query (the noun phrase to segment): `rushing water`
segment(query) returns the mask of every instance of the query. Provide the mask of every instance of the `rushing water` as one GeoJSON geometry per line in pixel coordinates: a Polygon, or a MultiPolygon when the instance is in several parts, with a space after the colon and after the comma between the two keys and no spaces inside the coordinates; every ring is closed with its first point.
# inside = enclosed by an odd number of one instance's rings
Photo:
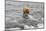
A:
{"type": "MultiPolygon", "coordinates": [[[[33,17],[32,20],[34,18],[38,20],[38,23],[39,21],[42,25],[43,26],[43,23],[44,19],[43,21],[44,13],[43,15],[44,11],[44,3],[42,2],[29,2],[27,3],[23,2],[19,1],[21,2],[17,2],[14,0],[6,0],[6,11],[5,9],[6,15],[6,24],[10,22],[10,24],[13,24],[9,26],[14,26],[14,22],[16,22],[16,20],[20,20],[18,19],[22,17],[22,12],[23,14],[22,10],[23,12],[23,8],[25,4],[29,4],[27,5],[30,7],[30,11],[31,10],[29,15],[33,17]]],[[[6,25],[6,27],[8,26],[10,25],[6,25]]],[[[38,24],[39,28],[41,25],[39,26],[38,24]]],[[[44,27],[42,27],[42,28],[43,28],[44,27]]]]}

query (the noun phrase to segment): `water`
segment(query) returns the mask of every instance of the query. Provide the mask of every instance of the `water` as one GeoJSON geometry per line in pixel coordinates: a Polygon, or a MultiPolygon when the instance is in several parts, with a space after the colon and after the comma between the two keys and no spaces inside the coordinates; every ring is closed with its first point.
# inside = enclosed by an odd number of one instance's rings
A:
{"type": "MultiPolygon", "coordinates": [[[[11,27],[15,25],[14,23],[20,19],[22,18],[22,13],[23,13],[23,6],[24,6],[24,4],[27,4],[23,2],[16,2],[15,0],[6,0],[6,10],[5,11],[6,11],[6,28],[7,26],[11,26],[11,27]],[[8,24],[8,23],[10,23],[8,24]],[[10,25],[9,25],[10,24],[10,25]]],[[[44,15],[44,14],[43,14],[44,12],[43,12],[44,10],[43,9],[44,9],[44,3],[43,2],[28,2],[28,5],[29,5],[31,11],[30,11],[30,14],[29,14],[31,17],[34,17],[32,19],[34,18],[34,19],[37,19],[39,23],[40,22],[43,25],[43,22],[44,20],[42,19],[44,15]]],[[[42,26],[41,28],[43,28],[42,26]]],[[[39,26],[40,27],[41,25],[39,26]]]]}

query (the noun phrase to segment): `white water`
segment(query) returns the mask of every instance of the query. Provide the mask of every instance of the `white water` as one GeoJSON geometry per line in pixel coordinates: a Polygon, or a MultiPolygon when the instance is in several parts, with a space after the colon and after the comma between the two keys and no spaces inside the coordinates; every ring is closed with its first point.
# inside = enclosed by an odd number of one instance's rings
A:
{"type": "MultiPolygon", "coordinates": [[[[8,26],[14,26],[15,24],[14,23],[19,20],[22,19],[22,10],[24,9],[22,9],[24,5],[24,2],[15,2],[15,0],[6,0],[6,24],[9,24],[10,22],[10,25],[5,25],[8,26]]],[[[43,21],[45,20],[42,19],[44,15],[43,14],[43,10],[44,12],[43,7],[43,3],[37,2],[39,3],[33,2],[29,2],[29,6],[31,9],[30,15],[29,13],[31,19],[36,20],[38,20],[36,21],[41,23],[38,25],[38,28],[43,28],[43,21]]],[[[29,27],[32,28],[34,26],[29,27]]],[[[29,28],[28,25],[27,28],[29,28]]]]}

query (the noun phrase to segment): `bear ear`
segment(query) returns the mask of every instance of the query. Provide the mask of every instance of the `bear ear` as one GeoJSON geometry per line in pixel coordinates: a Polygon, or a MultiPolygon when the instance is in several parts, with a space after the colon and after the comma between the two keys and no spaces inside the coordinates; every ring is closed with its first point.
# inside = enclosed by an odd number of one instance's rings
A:
{"type": "Polygon", "coordinates": [[[30,13],[31,9],[31,8],[27,6],[26,6],[24,7],[23,8],[23,12],[27,9],[28,9],[30,13]]]}

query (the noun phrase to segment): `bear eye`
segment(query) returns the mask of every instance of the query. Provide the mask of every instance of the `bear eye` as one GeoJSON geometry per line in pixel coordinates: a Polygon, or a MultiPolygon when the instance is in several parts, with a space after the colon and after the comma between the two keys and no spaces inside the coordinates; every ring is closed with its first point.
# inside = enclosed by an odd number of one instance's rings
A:
{"type": "Polygon", "coordinates": [[[26,9],[26,13],[29,13],[29,11],[30,10],[26,9]]]}

